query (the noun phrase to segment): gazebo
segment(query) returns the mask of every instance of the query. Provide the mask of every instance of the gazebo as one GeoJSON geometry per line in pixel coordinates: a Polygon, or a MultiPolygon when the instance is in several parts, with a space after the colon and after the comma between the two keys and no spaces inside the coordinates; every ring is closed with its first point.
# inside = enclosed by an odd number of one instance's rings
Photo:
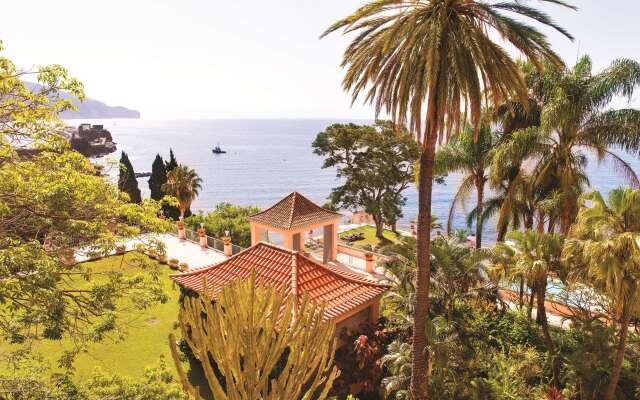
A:
{"type": "Polygon", "coordinates": [[[272,206],[259,213],[253,215],[249,217],[251,232],[252,245],[256,244],[261,241],[267,241],[268,232],[275,232],[282,235],[284,247],[291,250],[304,251],[305,234],[317,228],[323,228],[323,262],[336,261],[338,241],[337,226],[343,216],[339,213],[322,208],[297,192],[293,192],[272,206]]]}

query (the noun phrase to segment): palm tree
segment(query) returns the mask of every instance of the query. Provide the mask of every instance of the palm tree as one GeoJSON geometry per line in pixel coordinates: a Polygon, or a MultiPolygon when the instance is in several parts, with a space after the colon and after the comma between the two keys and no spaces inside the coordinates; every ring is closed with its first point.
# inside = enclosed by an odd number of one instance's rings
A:
{"type": "Polygon", "coordinates": [[[545,306],[547,283],[549,276],[553,274],[563,275],[561,262],[562,248],[564,240],[562,236],[558,234],[539,233],[531,230],[523,231],[512,231],[506,236],[514,242],[514,246],[504,243],[498,243],[494,251],[503,264],[497,262],[496,267],[503,269],[506,263],[511,272],[506,275],[523,276],[528,286],[532,289],[531,296],[535,296],[537,305],[536,312],[536,321],[541,328],[549,356],[553,376],[554,386],[560,389],[560,362],[555,344],[551,337],[549,329],[545,306]]]}
{"type": "Polygon", "coordinates": [[[495,165],[506,165],[517,153],[521,158],[535,161],[533,186],[557,193],[561,205],[560,232],[567,233],[577,211],[577,199],[589,184],[585,170],[588,160],[584,150],[594,153],[598,159],[612,162],[616,170],[634,187],[640,187],[640,180],[629,164],[612,151],[612,147],[636,151],[640,148],[640,111],[632,109],[607,109],[614,95],[623,95],[630,98],[640,83],[640,63],[626,59],[616,60],[605,70],[596,74],[592,73],[592,63],[588,56],[583,56],[572,69],[547,69],[535,79],[543,87],[541,97],[543,102],[540,127],[516,131],[511,137],[496,153],[494,160],[495,165]]]}
{"type": "Polygon", "coordinates": [[[629,324],[632,318],[640,315],[640,190],[624,189],[612,190],[609,194],[607,203],[599,192],[593,192],[582,197],[575,225],[570,229],[570,235],[562,256],[574,266],[573,278],[592,287],[609,298],[615,311],[614,320],[620,324],[619,340],[609,383],[604,394],[604,400],[613,400],[616,390],[624,357],[629,324]]]}
{"type": "MultiPolygon", "coordinates": [[[[365,91],[365,101],[374,104],[378,113],[385,109],[395,122],[408,122],[410,130],[423,145],[419,165],[420,170],[417,254],[417,288],[413,335],[411,397],[416,400],[427,399],[429,382],[427,341],[425,329],[429,312],[429,259],[431,203],[436,142],[457,131],[463,112],[469,115],[477,135],[480,122],[483,94],[497,103],[507,98],[527,99],[527,88],[516,63],[505,49],[493,41],[492,37],[501,37],[539,66],[544,59],[561,66],[561,60],[551,49],[545,35],[532,26],[512,17],[518,15],[552,27],[571,39],[565,30],[558,26],[544,13],[516,0],[492,3],[480,0],[379,0],[368,3],[349,16],[333,24],[322,36],[341,29],[346,33],[358,33],[345,51],[342,65],[348,68],[342,86],[352,92],[354,102],[365,91]]],[[[568,7],[564,0],[541,0],[568,7]]]]}
{"type": "Polygon", "coordinates": [[[202,180],[194,170],[184,165],[177,165],[174,169],[167,173],[167,182],[163,185],[163,189],[166,193],[175,197],[178,199],[180,214],[180,219],[183,219],[186,211],[190,206],[192,202],[197,196],[201,187],[202,180]]]}
{"type": "Polygon", "coordinates": [[[449,210],[447,225],[447,236],[451,233],[452,225],[456,206],[463,205],[473,187],[476,191],[476,207],[475,211],[476,219],[476,249],[480,249],[482,238],[484,189],[488,178],[487,172],[498,138],[486,124],[482,124],[476,140],[474,140],[474,132],[471,127],[467,127],[456,137],[451,140],[448,144],[437,151],[435,162],[435,174],[445,174],[453,172],[460,172],[464,173],[449,210]]]}

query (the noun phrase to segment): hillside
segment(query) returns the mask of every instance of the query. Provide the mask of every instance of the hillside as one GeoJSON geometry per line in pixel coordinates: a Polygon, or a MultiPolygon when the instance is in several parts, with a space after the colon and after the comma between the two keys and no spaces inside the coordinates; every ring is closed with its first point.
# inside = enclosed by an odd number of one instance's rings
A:
{"type": "MultiPolygon", "coordinates": [[[[80,103],[78,99],[66,93],[62,96],[66,98],[71,98],[74,104],[79,107],[77,111],[66,111],[60,116],[64,119],[98,119],[121,118],[140,118],[140,112],[121,106],[110,106],[101,101],[86,97],[84,102],[80,103]]],[[[29,82],[25,82],[26,86],[32,90],[38,88],[40,85],[36,83],[29,82]]]]}

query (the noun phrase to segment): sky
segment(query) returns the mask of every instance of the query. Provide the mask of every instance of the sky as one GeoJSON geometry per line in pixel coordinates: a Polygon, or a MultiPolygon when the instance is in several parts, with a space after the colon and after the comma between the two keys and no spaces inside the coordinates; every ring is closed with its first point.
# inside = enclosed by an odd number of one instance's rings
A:
{"type": "MultiPolygon", "coordinates": [[[[319,41],[319,35],[332,23],[363,4],[365,0],[280,0],[276,1],[164,0],[31,0],[29,1],[3,1],[0,36],[5,48],[4,54],[24,69],[45,64],[61,64],[84,83],[86,95],[112,105],[120,105],[139,110],[145,118],[374,118],[372,108],[359,102],[352,106],[350,97],[341,87],[343,72],[339,64],[349,38],[335,34],[319,41]]],[[[573,0],[580,10],[576,12],[549,5],[541,6],[561,25],[568,29],[576,38],[575,43],[546,29],[555,50],[571,65],[579,55],[590,54],[597,70],[604,68],[615,58],[626,57],[640,59],[637,18],[640,13],[640,0],[573,0]]],[[[640,96],[631,103],[640,107],[640,96]]],[[[529,0],[535,6],[538,0],[529,0]]]]}

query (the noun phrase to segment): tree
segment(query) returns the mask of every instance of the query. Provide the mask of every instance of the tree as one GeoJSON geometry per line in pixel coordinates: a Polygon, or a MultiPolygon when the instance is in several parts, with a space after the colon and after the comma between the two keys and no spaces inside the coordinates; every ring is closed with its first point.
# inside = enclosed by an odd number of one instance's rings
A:
{"type": "Polygon", "coordinates": [[[128,194],[130,201],[137,204],[141,203],[141,194],[132,164],[129,159],[127,153],[123,152],[121,153],[120,166],[118,185],[119,190],[128,194]]]}
{"type": "MultiPolygon", "coordinates": [[[[417,1],[387,0],[370,2],[351,15],[333,24],[322,36],[343,28],[345,33],[358,32],[344,54],[342,65],[348,68],[342,86],[352,92],[354,102],[361,93],[366,93],[364,100],[374,104],[377,112],[386,110],[395,122],[408,121],[410,130],[422,145],[419,167],[420,168],[417,253],[418,265],[415,319],[413,334],[413,373],[410,392],[413,398],[419,400],[428,398],[428,358],[425,328],[429,311],[429,259],[431,203],[436,141],[446,140],[452,132],[457,132],[463,105],[477,134],[481,116],[482,100],[485,95],[497,104],[507,98],[527,99],[527,88],[516,63],[505,49],[495,43],[492,37],[501,37],[538,65],[545,59],[561,66],[561,60],[551,49],[544,35],[532,26],[504,14],[505,12],[528,18],[553,28],[570,38],[569,34],[550,19],[546,14],[518,1],[493,3],[477,0],[423,0],[417,1]]],[[[548,0],[553,3],[569,7],[563,0],[548,0]]]]}
{"type": "Polygon", "coordinates": [[[442,174],[453,172],[464,172],[463,177],[450,207],[447,225],[447,233],[450,235],[454,216],[455,208],[464,202],[468,196],[471,189],[475,187],[476,193],[476,245],[477,250],[481,247],[482,238],[483,218],[484,189],[488,178],[487,173],[497,142],[497,137],[487,125],[483,124],[480,128],[476,141],[474,138],[474,132],[470,126],[465,129],[447,145],[437,151],[435,162],[435,173],[442,174]]]}
{"type": "Polygon", "coordinates": [[[325,157],[323,168],[336,168],[338,178],[343,179],[343,184],[333,189],[330,195],[330,202],[338,207],[355,209],[360,208],[372,215],[376,228],[376,236],[383,241],[383,229],[385,222],[394,225],[401,214],[401,207],[407,199],[401,194],[413,180],[413,167],[419,152],[416,144],[404,129],[384,121],[378,121],[372,126],[362,126],[354,124],[335,124],[318,134],[312,145],[315,154],[325,157]]]}
{"type": "Polygon", "coordinates": [[[186,211],[190,206],[192,202],[197,196],[201,187],[201,183],[202,181],[194,170],[184,165],[179,165],[167,173],[167,181],[162,188],[168,194],[177,198],[179,204],[180,218],[183,219],[186,211]]]}
{"type": "Polygon", "coordinates": [[[549,354],[550,365],[553,373],[553,383],[556,388],[561,388],[560,371],[560,362],[556,346],[550,334],[545,305],[548,278],[553,274],[564,275],[561,260],[564,237],[558,234],[546,234],[528,230],[523,232],[517,231],[510,232],[507,236],[514,243],[512,248],[510,244],[498,243],[494,250],[497,256],[506,262],[511,270],[509,274],[525,277],[526,283],[532,290],[531,296],[535,296],[537,305],[536,312],[536,321],[542,330],[546,348],[549,354]]]}
{"type": "MultiPolygon", "coordinates": [[[[299,304],[294,297],[286,297],[272,287],[262,287],[252,273],[250,279],[239,280],[224,287],[215,299],[208,293],[184,297],[179,317],[183,335],[194,355],[202,364],[207,381],[215,399],[223,400],[268,399],[326,399],[333,382],[339,372],[333,364],[333,357],[336,346],[333,323],[325,322],[322,308],[318,308],[308,300],[308,296],[299,304]]],[[[187,392],[197,395],[197,389],[190,386],[183,370],[173,333],[170,337],[171,350],[182,382],[187,392]]]]}
{"type": "Polygon", "coordinates": [[[614,312],[612,320],[619,324],[619,339],[609,383],[603,398],[607,400],[614,399],[624,358],[630,320],[640,315],[640,190],[622,189],[611,190],[607,203],[598,191],[582,196],[576,222],[571,228],[563,256],[573,267],[571,272],[573,279],[592,287],[609,298],[614,312]]]}
{"type": "Polygon", "coordinates": [[[174,155],[172,148],[170,148],[170,150],[169,161],[165,162],[165,170],[167,174],[172,171],[172,170],[178,166],[178,163],[174,155]]]}
{"type": "MultiPolygon", "coordinates": [[[[640,63],[626,59],[616,60],[604,71],[594,75],[590,58],[584,55],[572,69],[547,69],[543,72],[529,72],[537,77],[531,79],[532,85],[541,86],[542,109],[540,126],[517,131],[498,150],[494,161],[495,165],[504,165],[518,153],[521,160],[535,160],[532,186],[546,189],[548,194],[555,194],[558,198],[560,231],[566,234],[577,213],[577,199],[589,184],[585,169],[588,161],[585,150],[595,155],[598,159],[612,162],[616,170],[634,188],[640,187],[640,180],[629,164],[610,149],[619,148],[636,152],[640,151],[640,110],[607,108],[615,95],[624,95],[630,99],[640,82],[640,63]]],[[[550,225],[555,219],[549,218],[550,225]]]]}
{"type": "Polygon", "coordinates": [[[247,248],[251,245],[251,235],[248,217],[261,211],[258,207],[250,206],[241,206],[228,203],[220,203],[211,211],[205,214],[200,213],[186,218],[186,224],[192,229],[197,229],[202,223],[208,236],[219,237],[225,236],[227,231],[233,243],[239,246],[247,248]]]}
{"type": "Polygon", "coordinates": [[[124,202],[118,187],[96,173],[97,169],[82,155],[70,149],[59,114],[72,107],[70,101],[61,97],[64,90],[81,97],[81,84],[67,76],[67,71],[59,66],[45,66],[34,72],[17,70],[8,58],[0,57],[0,146],[0,283],[0,341],[4,343],[25,344],[44,338],[55,340],[68,337],[79,349],[89,342],[100,341],[115,333],[123,335],[122,300],[134,299],[133,308],[140,310],[165,299],[153,265],[141,262],[146,273],[126,276],[119,271],[108,273],[94,273],[86,264],[73,262],[75,255],[109,254],[117,244],[138,237],[143,233],[164,231],[168,228],[166,223],[156,217],[159,207],[157,202],[149,201],[139,204],[124,202]],[[36,78],[43,86],[32,91],[27,88],[22,79],[36,78]]]}
{"type": "Polygon", "coordinates": [[[150,190],[150,198],[154,200],[159,201],[163,198],[165,194],[161,187],[167,182],[167,176],[164,162],[161,156],[157,154],[152,165],[152,170],[151,175],[148,181],[149,186],[150,190]]]}

